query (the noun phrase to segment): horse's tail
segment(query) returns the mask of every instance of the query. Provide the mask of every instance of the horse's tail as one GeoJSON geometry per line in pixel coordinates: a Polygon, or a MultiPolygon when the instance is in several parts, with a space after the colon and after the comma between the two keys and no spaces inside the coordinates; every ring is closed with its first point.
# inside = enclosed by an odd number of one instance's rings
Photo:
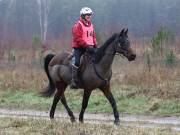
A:
{"type": "Polygon", "coordinates": [[[49,73],[48,66],[50,62],[55,55],[53,54],[47,54],[45,58],[44,59],[44,69],[48,78],[49,82],[48,86],[45,88],[44,89],[42,92],[39,93],[44,97],[48,97],[52,96],[56,89],[56,88],[51,77],[49,73]]]}

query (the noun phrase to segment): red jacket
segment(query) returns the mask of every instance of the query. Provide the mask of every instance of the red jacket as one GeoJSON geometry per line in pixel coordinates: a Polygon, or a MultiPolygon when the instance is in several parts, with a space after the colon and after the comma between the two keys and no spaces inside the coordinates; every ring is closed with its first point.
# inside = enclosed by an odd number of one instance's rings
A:
{"type": "MultiPolygon", "coordinates": [[[[83,33],[83,30],[81,24],[80,25],[79,21],[73,26],[72,31],[73,40],[72,47],[75,48],[79,48],[83,47],[84,48],[88,46],[88,44],[84,41],[82,37],[83,33]]],[[[95,31],[93,31],[93,41],[95,48],[97,44],[95,31]]],[[[91,24],[91,22],[88,22],[88,24],[85,24],[85,23],[81,17],[80,20],[85,26],[89,27],[91,24]]]]}

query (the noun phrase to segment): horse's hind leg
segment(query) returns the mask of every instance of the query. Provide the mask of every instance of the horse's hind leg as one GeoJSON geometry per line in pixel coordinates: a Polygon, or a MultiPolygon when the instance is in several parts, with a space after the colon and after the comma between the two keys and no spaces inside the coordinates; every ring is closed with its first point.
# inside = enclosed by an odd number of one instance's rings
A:
{"type": "Polygon", "coordinates": [[[87,107],[90,95],[91,95],[92,90],[88,91],[90,90],[84,90],[84,93],[83,98],[81,111],[79,115],[79,121],[82,122],[83,122],[83,119],[85,110],[87,107]]]}
{"type": "Polygon", "coordinates": [[[66,99],[64,93],[63,93],[61,97],[61,103],[63,104],[67,111],[69,116],[70,116],[70,118],[71,122],[75,122],[75,117],[73,113],[67,104],[66,99]]]}
{"type": "Polygon", "coordinates": [[[67,86],[64,82],[57,82],[56,85],[57,90],[54,97],[52,106],[50,112],[50,118],[53,119],[54,117],[54,115],[57,104],[62,96],[67,86]]]}
{"type": "Polygon", "coordinates": [[[119,125],[120,122],[119,117],[119,111],[118,113],[116,102],[113,95],[110,90],[110,85],[106,86],[105,88],[101,89],[104,94],[110,103],[113,109],[113,111],[115,119],[114,123],[117,125],[119,125]]]}

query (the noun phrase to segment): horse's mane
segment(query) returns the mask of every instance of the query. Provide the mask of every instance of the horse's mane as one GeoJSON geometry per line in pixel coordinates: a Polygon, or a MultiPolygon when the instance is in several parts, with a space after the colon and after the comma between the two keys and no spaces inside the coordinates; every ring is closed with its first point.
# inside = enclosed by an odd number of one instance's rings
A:
{"type": "Polygon", "coordinates": [[[94,62],[97,63],[101,60],[104,55],[104,53],[106,49],[112,42],[113,41],[115,40],[117,34],[116,33],[112,35],[102,46],[98,48],[95,54],[95,57],[94,62]]]}

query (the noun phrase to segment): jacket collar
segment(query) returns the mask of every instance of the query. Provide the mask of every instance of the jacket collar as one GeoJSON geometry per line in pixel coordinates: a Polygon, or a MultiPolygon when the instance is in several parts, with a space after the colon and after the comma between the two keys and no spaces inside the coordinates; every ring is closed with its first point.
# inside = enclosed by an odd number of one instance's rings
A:
{"type": "Polygon", "coordinates": [[[89,21],[85,21],[84,18],[83,20],[81,16],[80,19],[80,20],[84,25],[89,27],[91,24],[91,22],[89,21]]]}

